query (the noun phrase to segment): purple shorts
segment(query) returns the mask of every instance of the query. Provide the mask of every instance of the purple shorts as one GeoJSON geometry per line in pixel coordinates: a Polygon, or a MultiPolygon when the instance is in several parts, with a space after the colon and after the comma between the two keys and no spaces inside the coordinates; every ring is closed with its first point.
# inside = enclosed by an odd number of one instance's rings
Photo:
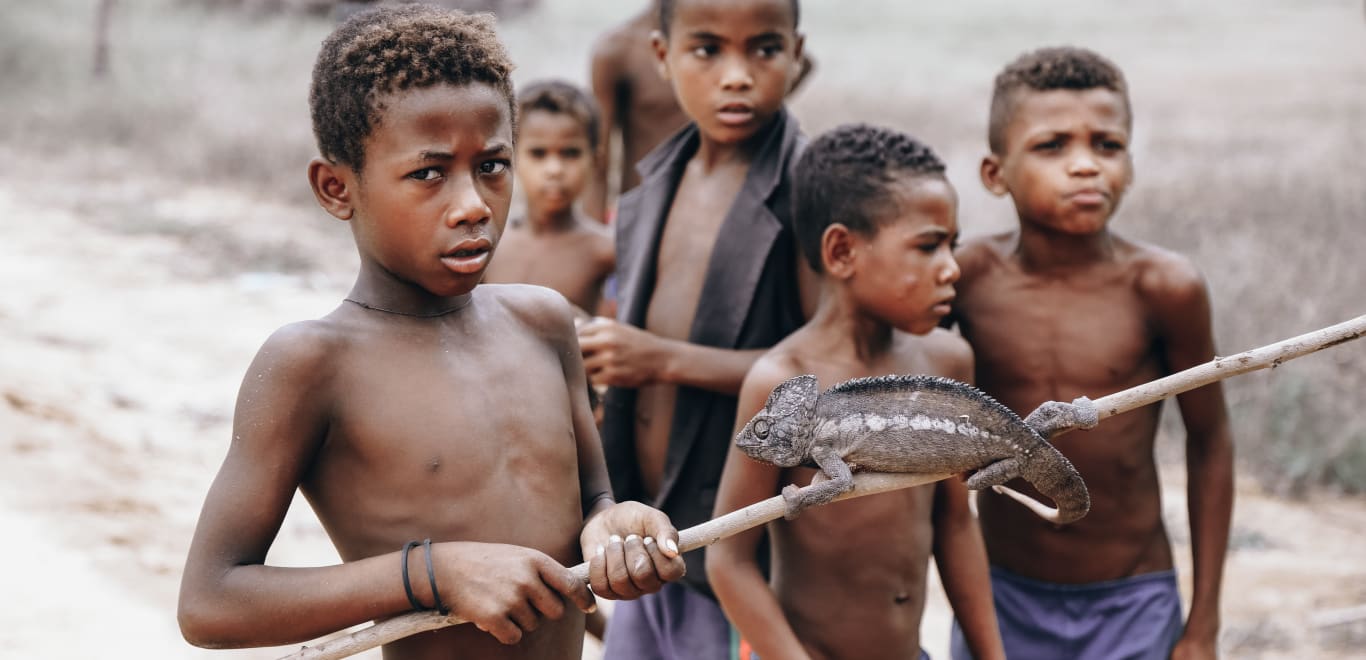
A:
{"type": "MultiPolygon", "coordinates": [[[[1175,571],[1168,570],[1110,581],[1082,584],[1055,584],[1028,579],[993,566],[991,572],[994,604],[1005,651],[1010,660],[1049,660],[1063,658],[1082,660],[1166,660],[1183,631],[1182,609],[1175,571]]],[[[951,634],[950,647],[952,660],[968,660],[972,658],[956,619],[951,634]]]]}
{"type": "Polygon", "coordinates": [[[718,603],[710,598],[678,583],[669,583],[658,592],[634,600],[615,603],[604,640],[603,660],[729,660],[734,647],[731,627],[718,603]]]}

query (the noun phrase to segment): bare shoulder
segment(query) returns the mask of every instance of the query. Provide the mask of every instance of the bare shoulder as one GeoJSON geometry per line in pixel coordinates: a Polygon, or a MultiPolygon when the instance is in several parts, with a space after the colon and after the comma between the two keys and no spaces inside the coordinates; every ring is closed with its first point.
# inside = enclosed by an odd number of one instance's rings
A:
{"type": "Polygon", "coordinates": [[[580,227],[584,234],[588,247],[588,253],[592,255],[593,261],[604,272],[609,272],[615,269],[615,238],[613,228],[593,220],[585,220],[580,222],[580,227]]]}
{"type": "Polygon", "coordinates": [[[260,368],[266,368],[279,375],[289,379],[302,378],[314,380],[330,372],[336,354],[344,350],[351,341],[346,322],[326,317],[321,319],[302,321],[289,324],[278,329],[269,336],[259,349],[253,365],[253,372],[260,368]]]}
{"type": "Polygon", "coordinates": [[[741,386],[741,399],[757,400],[762,401],[780,384],[791,378],[808,373],[796,355],[780,344],[764,354],[751,366],[741,386]]]}
{"type": "Polygon", "coordinates": [[[602,70],[622,71],[626,69],[630,54],[639,47],[642,41],[648,39],[649,28],[641,26],[637,17],[609,28],[599,35],[592,45],[590,56],[593,68],[602,67],[602,70]]]}
{"type": "Polygon", "coordinates": [[[1184,312],[1196,308],[1202,308],[1208,304],[1208,292],[1204,276],[1192,260],[1185,256],[1158,246],[1125,239],[1122,247],[1129,252],[1129,262],[1134,270],[1134,285],[1140,297],[1154,311],[1184,312]]]}
{"type": "Polygon", "coordinates": [[[933,367],[935,374],[944,376],[965,382],[971,382],[974,374],[974,354],[970,344],[957,333],[941,328],[937,328],[921,338],[924,355],[933,367]]]}
{"type": "Polygon", "coordinates": [[[961,271],[960,282],[965,284],[1004,265],[1016,240],[1016,234],[1013,230],[979,237],[966,241],[954,254],[961,271]]]}
{"type": "Polygon", "coordinates": [[[572,307],[562,294],[550,288],[526,284],[482,284],[474,290],[479,303],[504,309],[525,327],[557,345],[575,336],[572,307]]]}

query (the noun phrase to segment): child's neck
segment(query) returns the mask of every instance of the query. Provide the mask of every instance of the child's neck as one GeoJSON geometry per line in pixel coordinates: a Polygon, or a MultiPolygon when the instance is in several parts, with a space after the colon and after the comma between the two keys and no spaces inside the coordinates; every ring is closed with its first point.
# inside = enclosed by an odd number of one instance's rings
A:
{"type": "Polygon", "coordinates": [[[532,234],[560,233],[573,228],[577,223],[577,217],[572,205],[559,209],[538,209],[528,205],[525,216],[527,226],[532,234]]]}
{"type": "Polygon", "coordinates": [[[698,146],[691,160],[694,166],[699,167],[704,173],[731,166],[749,164],[762,145],[772,123],[779,118],[776,113],[765,125],[745,140],[733,143],[723,143],[710,139],[706,134],[700,134],[698,146]]]}
{"type": "Polygon", "coordinates": [[[823,286],[819,304],[807,327],[823,338],[830,339],[830,351],[836,355],[843,354],[855,361],[865,364],[872,364],[888,352],[893,342],[894,328],[886,322],[871,317],[860,310],[842,288],[827,281],[823,286]]]}
{"type": "Polygon", "coordinates": [[[361,272],[345,300],[367,310],[388,315],[427,318],[445,316],[465,307],[470,301],[472,293],[448,297],[438,296],[418,286],[400,281],[391,274],[378,275],[373,269],[381,268],[376,265],[367,267],[363,262],[361,272]]]}
{"type": "Polygon", "coordinates": [[[1110,260],[1114,253],[1113,235],[1105,228],[1096,233],[1081,235],[1067,234],[1040,228],[1024,222],[1020,229],[1015,253],[1022,267],[1028,271],[1051,271],[1075,269],[1110,260]]]}

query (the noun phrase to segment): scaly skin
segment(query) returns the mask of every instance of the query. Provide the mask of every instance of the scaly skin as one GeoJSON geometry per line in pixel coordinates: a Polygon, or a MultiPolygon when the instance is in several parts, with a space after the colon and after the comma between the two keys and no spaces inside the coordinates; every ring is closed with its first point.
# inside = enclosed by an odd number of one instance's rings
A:
{"type": "Polygon", "coordinates": [[[852,379],[819,393],[816,377],[807,375],[792,378],[775,388],[764,407],[737,435],[736,445],[750,457],[782,467],[817,466],[830,479],[800,493],[794,485],[784,489],[789,519],[807,507],[827,503],[853,487],[853,471],[940,473],[974,472],[965,484],[972,489],[992,487],[1015,498],[1046,519],[1060,524],[1076,521],[1089,512],[1090,498],[1082,479],[1070,462],[1044,439],[1065,428],[1096,426],[1096,409],[1085,397],[1069,404],[1050,401],[1025,420],[975,387],[946,378],[923,376],[892,376],[852,379]],[[1021,476],[1057,505],[1054,510],[1002,485],[1021,476]]]}

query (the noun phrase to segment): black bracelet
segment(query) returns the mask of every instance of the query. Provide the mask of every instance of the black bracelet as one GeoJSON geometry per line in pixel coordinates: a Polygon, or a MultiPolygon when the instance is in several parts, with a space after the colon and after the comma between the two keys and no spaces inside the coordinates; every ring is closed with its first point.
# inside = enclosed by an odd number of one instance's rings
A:
{"type": "Polygon", "coordinates": [[[406,543],[401,552],[401,572],[403,585],[407,597],[410,604],[415,611],[421,611],[429,609],[423,606],[414,595],[410,582],[408,567],[408,557],[409,551],[421,542],[414,540],[406,543]]]}
{"type": "Polygon", "coordinates": [[[428,578],[436,609],[444,616],[449,614],[449,610],[443,603],[438,590],[433,568],[431,546],[431,541],[429,537],[422,542],[424,549],[425,559],[428,578]]]}

